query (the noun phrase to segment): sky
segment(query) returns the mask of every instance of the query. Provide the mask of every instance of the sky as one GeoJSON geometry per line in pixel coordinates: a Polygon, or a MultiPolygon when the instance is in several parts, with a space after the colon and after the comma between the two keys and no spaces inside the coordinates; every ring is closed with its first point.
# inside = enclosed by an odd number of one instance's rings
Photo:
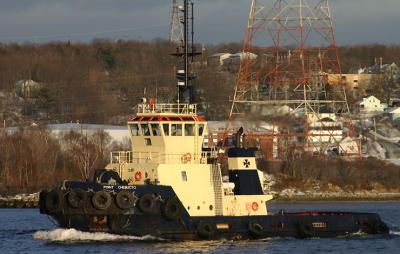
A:
{"type": "MultiPolygon", "coordinates": [[[[34,42],[39,43],[51,41],[81,41],[88,42],[95,38],[150,40],[157,38],[168,38],[170,28],[171,0],[0,0],[0,42],[34,42]]],[[[336,38],[338,45],[346,45],[376,43],[400,43],[400,0],[329,0],[334,20],[336,38]]],[[[196,41],[205,44],[213,44],[243,41],[244,34],[251,0],[195,0],[196,41]]],[[[259,0],[269,8],[274,0],[259,0]]]]}

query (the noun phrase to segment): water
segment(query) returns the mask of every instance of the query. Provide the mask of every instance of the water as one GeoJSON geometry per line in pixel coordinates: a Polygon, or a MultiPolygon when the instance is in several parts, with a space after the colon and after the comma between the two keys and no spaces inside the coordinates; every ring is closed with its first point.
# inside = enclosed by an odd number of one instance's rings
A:
{"type": "Polygon", "coordinates": [[[256,241],[242,241],[238,242],[230,241],[171,242],[149,236],[141,238],[129,236],[118,236],[102,233],[86,233],[73,230],[58,229],[46,216],[39,214],[38,209],[0,209],[0,253],[67,253],[71,254],[80,253],[90,254],[105,253],[130,253],[227,253],[231,254],[240,253],[294,253],[298,254],[321,253],[377,253],[381,254],[390,253],[400,253],[400,202],[398,203],[319,203],[271,204],[271,210],[278,211],[282,209],[289,211],[324,210],[340,210],[353,211],[376,212],[380,213],[383,219],[391,227],[391,234],[387,236],[352,235],[347,237],[323,239],[305,239],[275,238],[256,241]]]}

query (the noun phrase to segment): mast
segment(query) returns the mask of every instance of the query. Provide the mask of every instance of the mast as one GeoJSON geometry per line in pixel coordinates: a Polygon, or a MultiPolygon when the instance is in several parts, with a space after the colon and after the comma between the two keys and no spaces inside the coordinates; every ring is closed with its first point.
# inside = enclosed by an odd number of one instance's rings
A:
{"type": "Polygon", "coordinates": [[[193,15],[194,11],[194,5],[193,0],[183,0],[183,6],[180,7],[181,13],[181,22],[183,26],[183,40],[181,45],[177,48],[177,52],[173,56],[180,57],[183,61],[183,68],[177,72],[176,77],[178,81],[177,88],[178,88],[177,103],[194,103],[194,91],[193,82],[196,78],[196,74],[191,70],[191,65],[194,61],[194,57],[201,54],[195,50],[194,43],[194,19],[193,15]]]}

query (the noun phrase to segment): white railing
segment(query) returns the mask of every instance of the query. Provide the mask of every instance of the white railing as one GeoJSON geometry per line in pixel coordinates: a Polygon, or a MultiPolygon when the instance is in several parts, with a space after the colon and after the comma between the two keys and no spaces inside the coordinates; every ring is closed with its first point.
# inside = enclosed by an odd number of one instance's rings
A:
{"type": "Polygon", "coordinates": [[[217,154],[213,151],[207,152],[203,152],[200,154],[192,154],[188,153],[184,154],[165,154],[157,152],[143,152],[121,151],[111,152],[110,162],[119,164],[124,163],[130,163],[141,164],[145,163],[168,164],[207,164],[210,158],[217,158],[217,154]]]}
{"type": "Polygon", "coordinates": [[[152,114],[157,113],[161,114],[166,113],[171,114],[182,114],[193,115],[197,115],[197,105],[195,104],[167,104],[169,103],[161,104],[150,104],[144,103],[138,105],[138,109],[137,113],[140,114],[152,114]]]}

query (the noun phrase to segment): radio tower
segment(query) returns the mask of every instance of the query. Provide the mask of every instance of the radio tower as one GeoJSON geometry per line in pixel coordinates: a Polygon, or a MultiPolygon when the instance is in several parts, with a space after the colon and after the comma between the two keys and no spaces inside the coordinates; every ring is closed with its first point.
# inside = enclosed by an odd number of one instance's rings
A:
{"type": "Polygon", "coordinates": [[[304,150],[315,152],[323,152],[334,145],[338,146],[340,141],[346,137],[354,135],[352,127],[344,127],[345,122],[344,117],[349,111],[344,84],[341,79],[341,69],[328,0],[275,0],[272,6],[261,5],[260,1],[252,0],[243,49],[243,58],[237,75],[235,92],[230,113],[230,120],[250,112],[259,112],[268,107],[289,106],[293,112],[304,115],[302,133],[288,133],[279,135],[280,140],[296,137],[296,144],[300,139],[304,145],[304,150]],[[252,59],[249,53],[254,53],[258,55],[257,59],[252,59]],[[327,121],[327,115],[332,119],[327,121]]]}
{"type": "Polygon", "coordinates": [[[181,17],[180,12],[183,11],[183,6],[179,5],[178,0],[172,0],[172,9],[171,22],[170,27],[171,25],[170,32],[170,42],[174,43],[179,45],[179,44],[183,43],[184,37],[183,24],[183,20],[181,20],[181,17]]]}

